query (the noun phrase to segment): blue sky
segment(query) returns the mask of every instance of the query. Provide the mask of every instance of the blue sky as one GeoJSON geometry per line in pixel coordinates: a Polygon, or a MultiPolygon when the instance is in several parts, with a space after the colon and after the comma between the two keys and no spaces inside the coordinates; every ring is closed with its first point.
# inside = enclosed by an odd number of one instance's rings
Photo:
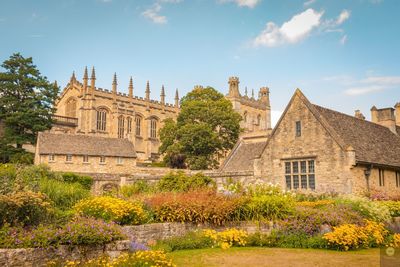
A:
{"type": "Polygon", "coordinates": [[[126,93],[130,75],[134,78],[135,95],[143,96],[146,82],[150,81],[152,98],[159,99],[161,84],[165,85],[168,102],[173,102],[174,92],[177,87],[182,95],[198,84],[212,86],[225,94],[228,88],[227,81],[229,76],[240,76],[242,93],[246,85],[250,92],[264,86],[270,87],[274,122],[298,86],[313,103],[351,114],[358,108],[369,118],[371,106],[384,107],[392,106],[400,100],[400,0],[337,0],[333,1],[311,0],[140,0],[0,0],[0,62],[5,61],[13,52],[21,52],[25,57],[32,56],[40,71],[51,80],[57,80],[62,87],[67,83],[73,70],[81,80],[84,67],[96,66],[97,86],[104,88],[111,88],[113,73],[118,72],[118,90],[126,93]]]}

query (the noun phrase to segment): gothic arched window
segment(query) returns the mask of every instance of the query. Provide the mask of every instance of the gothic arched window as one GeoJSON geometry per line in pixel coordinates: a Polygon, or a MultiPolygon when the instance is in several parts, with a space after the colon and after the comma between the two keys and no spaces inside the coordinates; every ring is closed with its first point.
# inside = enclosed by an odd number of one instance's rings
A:
{"type": "Polygon", "coordinates": [[[243,117],[243,121],[246,122],[247,122],[247,111],[245,111],[243,117]]]}
{"type": "Polygon", "coordinates": [[[127,119],[127,132],[129,135],[132,131],[132,119],[133,118],[129,117],[127,119]]]}
{"type": "Polygon", "coordinates": [[[77,103],[76,99],[72,98],[71,98],[67,100],[66,105],[65,116],[70,117],[76,117],[76,109],[77,103]]]}
{"type": "Polygon", "coordinates": [[[157,120],[153,118],[152,120],[151,118],[150,137],[152,138],[156,138],[157,136],[157,120]]]}
{"type": "Polygon", "coordinates": [[[107,127],[107,111],[104,109],[99,109],[98,111],[97,109],[96,125],[96,129],[100,131],[105,131],[107,130],[106,125],[107,127]]]}
{"type": "Polygon", "coordinates": [[[141,136],[141,124],[142,118],[140,116],[136,116],[135,119],[136,128],[135,133],[137,136],[141,136]]]}
{"type": "Polygon", "coordinates": [[[124,125],[125,123],[124,118],[122,115],[118,117],[118,138],[124,138],[124,125]]]}

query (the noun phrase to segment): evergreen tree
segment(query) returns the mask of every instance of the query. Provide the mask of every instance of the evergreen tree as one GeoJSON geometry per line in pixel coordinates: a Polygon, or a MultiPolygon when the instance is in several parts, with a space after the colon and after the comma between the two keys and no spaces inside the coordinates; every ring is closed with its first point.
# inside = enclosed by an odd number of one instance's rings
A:
{"type": "Polygon", "coordinates": [[[0,73],[0,119],[4,125],[4,135],[1,139],[0,144],[0,161],[6,161],[14,153],[20,153],[23,151],[22,146],[29,143],[34,145],[36,141],[37,133],[51,128],[52,124],[52,116],[55,111],[54,103],[57,98],[59,90],[58,85],[49,82],[46,77],[42,76],[37,68],[33,63],[31,58],[24,58],[21,54],[17,53],[13,55],[1,65],[4,71],[0,73]]]}

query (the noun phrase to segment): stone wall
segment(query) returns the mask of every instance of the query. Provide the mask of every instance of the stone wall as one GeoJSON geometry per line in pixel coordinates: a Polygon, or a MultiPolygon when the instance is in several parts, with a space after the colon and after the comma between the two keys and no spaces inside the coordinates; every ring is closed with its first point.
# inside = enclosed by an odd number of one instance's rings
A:
{"type": "Polygon", "coordinates": [[[271,222],[267,223],[245,222],[232,222],[227,224],[224,226],[218,226],[203,224],[195,225],[197,224],[179,223],[163,223],[147,224],[135,226],[123,226],[124,232],[130,240],[134,240],[141,243],[148,243],[153,241],[158,240],[164,239],[176,236],[181,236],[191,231],[205,229],[213,229],[217,231],[221,231],[225,230],[229,228],[234,228],[243,230],[249,233],[261,232],[262,233],[269,233],[276,226],[271,222]]]}
{"type": "Polygon", "coordinates": [[[130,242],[128,239],[103,246],[93,247],[77,247],[72,249],[67,246],[61,246],[57,248],[42,249],[38,248],[22,249],[0,249],[0,266],[7,267],[33,267],[46,266],[49,261],[58,259],[69,260],[77,260],[94,258],[105,254],[115,258],[123,252],[129,251],[130,242]]]}

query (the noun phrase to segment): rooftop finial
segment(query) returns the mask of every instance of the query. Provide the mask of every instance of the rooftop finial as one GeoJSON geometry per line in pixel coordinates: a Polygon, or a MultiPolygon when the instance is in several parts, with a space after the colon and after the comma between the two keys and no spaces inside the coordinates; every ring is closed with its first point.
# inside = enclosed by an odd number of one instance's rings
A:
{"type": "Polygon", "coordinates": [[[73,71],[72,75],[70,80],[71,82],[76,81],[75,71],[73,71]]]}
{"type": "Polygon", "coordinates": [[[175,107],[178,107],[179,105],[179,96],[178,89],[176,89],[175,98],[175,107]]]}
{"type": "Polygon", "coordinates": [[[247,85],[245,88],[245,96],[249,96],[248,95],[247,85]]]}
{"type": "Polygon", "coordinates": [[[91,80],[95,80],[96,78],[94,65],[92,68],[91,76],[91,80]]]}
{"type": "Polygon", "coordinates": [[[83,79],[86,80],[88,79],[88,72],[87,67],[85,67],[83,79]]]}
{"type": "Polygon", "coordinates": [[[252,89],[252,99],[254,99],[254,89],[252,89]]]}
{"type": "Polygon", "coordinates": [[[129,88],[129,97],[133,97],[133,80],[131,75],[130,79],[129,86],[128,90],[129,88]]]}
{"type": "Polygon", "coordinates": [[[161,103],[164,104],[165,104],[165,92],[164,85],[162,85],[161,93],[160,97],[161,95],[161,103]]]}
{"type": "Polygon", "coordinates": [[[117,92],[117,76],[115,72],[114,74],[112,86],[112,91],[115,95],[117,92]]]}
{"type": "Polygon", "coordinates": [[[145,95],[146,93],[146,100],[150,100],[150,88],[149,81],[147,81],[145,95]]]}
{"type": "Polygon", "coordinates": [[[54,86],[58,88],[58,84],[56,79],[54,82],[54,86]]]}

